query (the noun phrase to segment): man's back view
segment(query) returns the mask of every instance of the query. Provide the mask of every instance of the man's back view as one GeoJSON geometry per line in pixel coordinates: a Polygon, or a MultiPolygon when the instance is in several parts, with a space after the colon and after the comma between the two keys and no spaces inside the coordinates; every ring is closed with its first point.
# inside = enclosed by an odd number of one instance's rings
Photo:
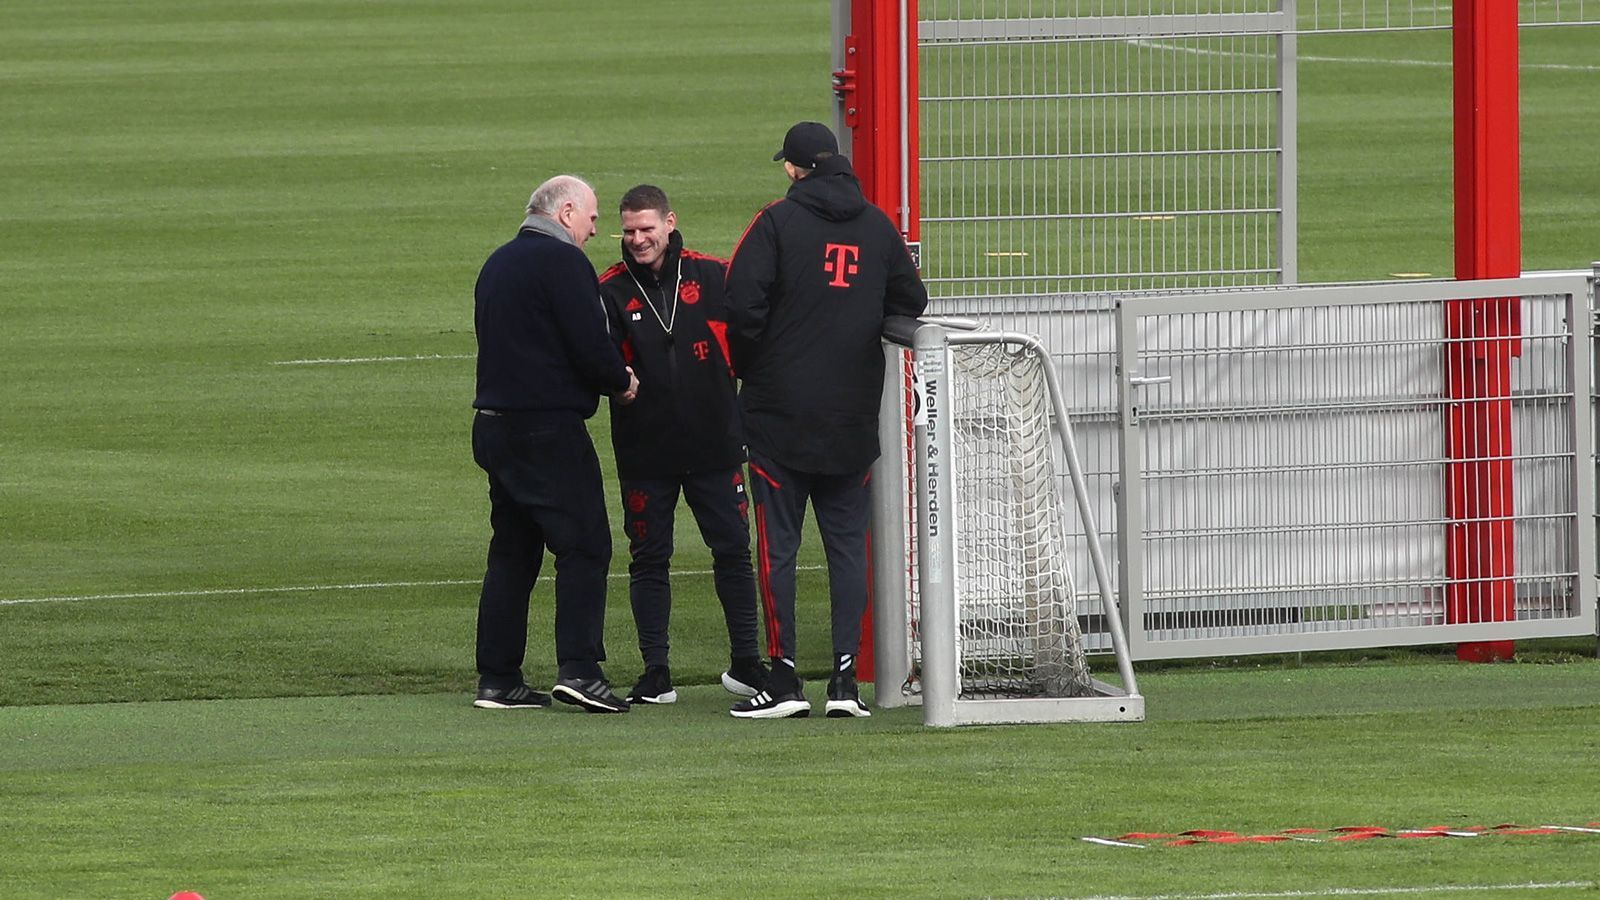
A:
{"type": "Polygon", "coordinates": [[[795,561],[807,499],[816,513],[829,565],[834,660],[827,710],[829,716],[868,716],[857,694],[854,665],[867,598],[868,471],[878,455],[877,417],[883,379],[882,322],[887,315],[920,315],[928,298],[901,236],[886,214],[866,201],[847,158],[840,156],[833,134],[820,123],[802,122],[790,129],[779,155],[792,182],[787,195],[759,212],[735,249],[729,270],[730,346],[741,381],[740,404],[751,456],[751,486],[756,505],[759,565],[772,675],[768,690],[733,707],[735,717],[764,718],[807,715],[810,710],[795,672],[795,561]]]}

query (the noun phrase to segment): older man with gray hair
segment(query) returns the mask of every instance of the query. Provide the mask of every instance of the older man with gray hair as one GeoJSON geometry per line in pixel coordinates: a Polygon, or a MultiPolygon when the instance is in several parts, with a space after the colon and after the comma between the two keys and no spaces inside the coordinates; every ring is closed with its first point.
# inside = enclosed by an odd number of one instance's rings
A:
{"type": "Polygon", "coordinates": [[[530,596],[548,549],[555,558],[555,645],[559,671],[552,695],[591,712],[627,712],[628,703],[614,694],[601,668],[607,580],[612,544],[597,455],[584,421],[596,413],[601,392],[627,404],[636,396],[638,382],[609,337],[596,274],[580,247],[596,233],[597,201],[592,187],[575,176],[559,175],[538,186],[528,201],[527,216],[516,236],[487,257],[475,287],[475,324],[478,347],[472,440],[474,459],[488,475],[492,534],[478,612],[476,648],[479,687],[474,706],[491,709],[548,707],[552,696],[530,689],[523,676],[530,596]]]}

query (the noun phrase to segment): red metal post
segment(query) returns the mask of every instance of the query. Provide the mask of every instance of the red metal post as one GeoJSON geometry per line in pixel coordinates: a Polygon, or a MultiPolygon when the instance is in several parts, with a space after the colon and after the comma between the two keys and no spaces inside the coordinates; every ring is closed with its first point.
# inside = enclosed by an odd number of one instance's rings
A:
{"type": "MultiPolygon", "coordinates": [[[[851,160],[867,198],[886,212],[909,242],[919,240],[920,223],[918,214],[917,7],[915,0],[853,0],[851,7],[851,34],[846,38],[847,58],[853,60],[833,74],[835,88],[845,99],[847,124],[851,129],[851,160]]],[[[862,624],[862,650],[856,666],[859,680],[871,680],[874,663],[872,636],[872,612],[870,603],[862,624]]],[[[900,552],[900,548],[877,548],[877,552],[900,552]]]]}
{"type": "Polygon", "coordinates": [[[852,31],[846,46],[854,49],[855,64],[835,76],[848,74],[853,85],[856,113],[852,125],[852,162],[868,199],[885,211],[910,240],[918,240],[917,89],[916,0],[853,0],[851,13],[852,31]],[[902,57],[907,67],[901,72],[902,57]]]}
{"type": "MultiPolygon", "coordinates": [[[[1448,512],[1449,516],[1447,622],[1455,623],[1506,621],[1514,618],[1515,584],[1510,376],[1511,359],[1520,354],[1520,298],[1498,298],[1452,302],[1447,312],[1447,382],[1452,401],[1448,418],[1448,512]]],[[[1519,133],[1517,6],[1500,0],[1456,0],[1454,14],[1455,266],[1458,280],[1520,276],[1519,133]]],[[[1459,644],[1458,659],[1480,661],[1510,658],[1516,649],[1513,640],[1459,644]]]]}

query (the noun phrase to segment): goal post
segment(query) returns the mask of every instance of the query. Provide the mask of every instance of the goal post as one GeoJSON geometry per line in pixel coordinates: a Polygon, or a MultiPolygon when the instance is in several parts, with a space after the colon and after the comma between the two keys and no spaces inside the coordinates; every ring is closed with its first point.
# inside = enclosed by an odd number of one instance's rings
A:
{"type": "Polygon", "coordinates": [[[1087,536],[1097,536],[1063,398],[1046,349],[1031,335],[945,327],[963,323],[894,319],[885,328],[888,357],[881,423],[882,454],[873,477],[878,704],[886,707],[921,702],[925,725],[1142,720],[1144,713],[1111,580],[1096,538],[1084,540],[1099,594],[1078,595],[1071,575],[1057,458],[1064,460],[1077,514],[1087,536]],[[1116,660],[1117,684],[1097,679],[1089,671],[1084,630],[1104,638],[1116,660]]]}

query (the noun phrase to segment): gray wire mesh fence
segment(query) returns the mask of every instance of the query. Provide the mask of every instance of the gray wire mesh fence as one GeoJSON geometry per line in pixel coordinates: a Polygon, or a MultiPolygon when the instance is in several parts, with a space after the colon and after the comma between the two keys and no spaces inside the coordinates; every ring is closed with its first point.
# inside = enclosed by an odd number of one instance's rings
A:
{"type": "MultiPolygon", "coordinates": [[[[1298,36],[1449,30],[1453,22],[1449,3],[1326,2],[1322,0],[1207,0],[1088,2],[1083,0],[943,0],[919,5],[921,235],[925,276],[936,296],[980,296],[1244,286],[1298,281],[1298,36]]],[[[1537,0],[1518,7],[1524,27],[1600,24],[1600,6],[1589,0],[1537,0]]],[[[1371,58],[1352,56],[1307,58],[1321,63],[1450,65],[1448,55],[1426,60],[1371,58]]]]}

